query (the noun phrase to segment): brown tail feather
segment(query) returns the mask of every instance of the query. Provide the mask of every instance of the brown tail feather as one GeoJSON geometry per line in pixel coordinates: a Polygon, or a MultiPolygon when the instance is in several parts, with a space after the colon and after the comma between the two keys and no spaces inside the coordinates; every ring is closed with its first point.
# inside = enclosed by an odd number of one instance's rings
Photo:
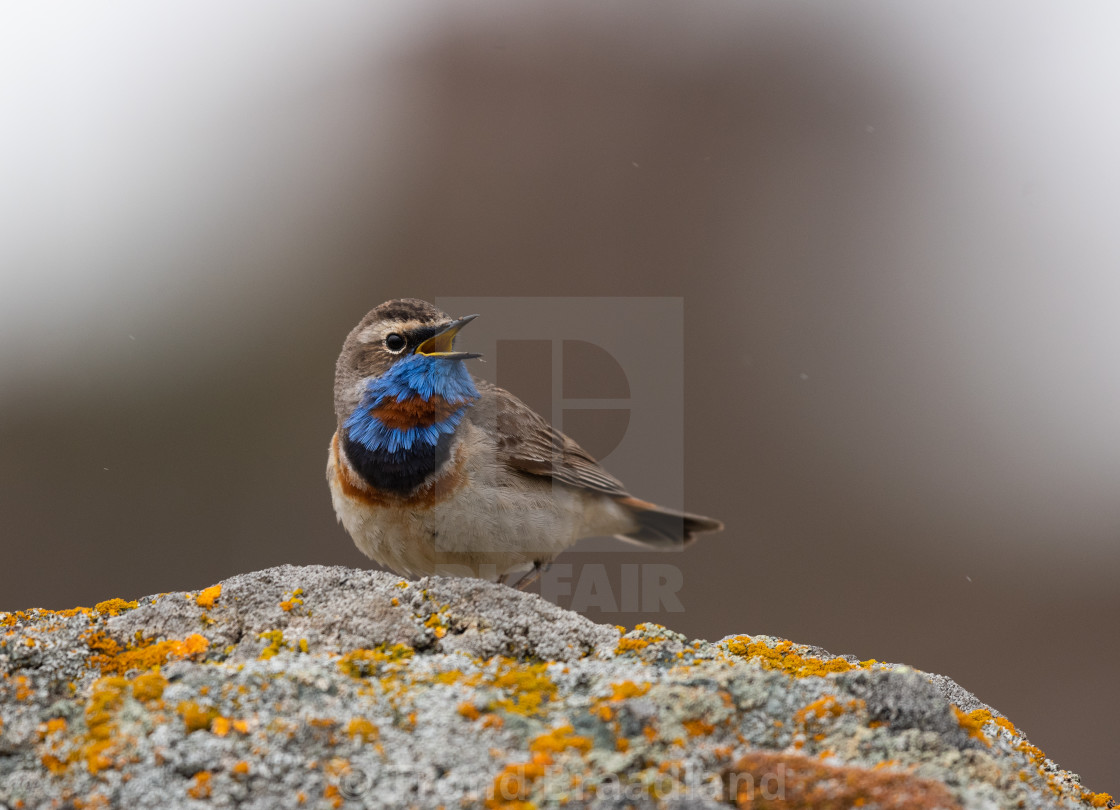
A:
{"type": "Polygon", "coordinates": [[[639,525],[639,529],[624,535],[616,535],[621,539],[664,549],[678,548],[693,542],[700,533],[720,531],[724,528],[721,522],[707,517],[671,510],[632,497],[618,498],[618,503],[629,508],[639,525]]]}

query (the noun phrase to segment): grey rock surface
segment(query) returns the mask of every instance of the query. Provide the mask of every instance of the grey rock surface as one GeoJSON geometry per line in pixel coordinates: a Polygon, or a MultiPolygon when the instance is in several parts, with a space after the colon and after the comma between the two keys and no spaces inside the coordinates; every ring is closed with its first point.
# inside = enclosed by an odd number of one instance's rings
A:
{"type": "Polygon", "coordinates": [[[391,574],[341,568],[285,566],[232,578],[201,592],[161,594],[133,602],[112,599],[88,610],[0,612],[0,802],[11,808],[328,808],[465,807],[712,808],[730,805],[765,807],[995,808],[1112,807],[1110,796],[1092,793],[1035,749],[1007,719],[949,679],[897,665],[865,662],[767,636],[733,636],[717,642],[692,641],[654,624],[622,633],[525,593],[477,580],[431,578],[409,583],[391,574]]]}

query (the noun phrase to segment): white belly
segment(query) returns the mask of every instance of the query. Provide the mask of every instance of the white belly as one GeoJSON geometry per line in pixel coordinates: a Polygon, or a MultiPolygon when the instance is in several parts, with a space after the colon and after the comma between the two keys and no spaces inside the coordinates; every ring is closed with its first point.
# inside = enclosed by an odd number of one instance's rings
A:
{"type": "Polygon", "coordinates": [[[434,503],[410,507],[391,502],[379,505],[348,495],[338,481],[335,464],[348,464],[333,448],[327,472],[336,514],[359,548],[365,555],[403,575],[440,574],[492,578],[551,560],[582,537],[622,533],[634,529],[634,519],[609,496],[556,484],[546,477],[529,475],[497,466],[495,453],[477,427],[465,422],[448,466],[460,461],[464,480],[449,496],[434,503]]]}

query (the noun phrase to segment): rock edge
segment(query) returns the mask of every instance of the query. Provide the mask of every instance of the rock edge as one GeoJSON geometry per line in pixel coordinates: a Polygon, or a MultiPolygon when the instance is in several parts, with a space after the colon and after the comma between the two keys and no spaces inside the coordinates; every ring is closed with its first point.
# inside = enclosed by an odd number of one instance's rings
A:
{"type": "Polygon", "coordinates": [[[731,805],[784,807],[987,808],[1114,807],[1110,796],[1089,791],[1030,744],[1011,722],[948,678],[759,635],[696,642],[655,624],[624,633],[510,588],[476,580],[431,577],[410,583],[388,573],[320,566],[283,566],[231,578],[201,591],[104,602],[89,610],[0,612],[0,801],[12,808],[149,807],[339,808],[344,807],[640,807],[713,808],[731,805]]]}

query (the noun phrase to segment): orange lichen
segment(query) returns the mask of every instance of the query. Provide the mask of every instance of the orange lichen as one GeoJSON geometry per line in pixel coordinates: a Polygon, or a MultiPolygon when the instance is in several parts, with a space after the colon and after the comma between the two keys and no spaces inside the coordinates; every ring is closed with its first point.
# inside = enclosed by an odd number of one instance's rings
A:
{"type": "Polygon", "coordinates": [[[689,735],[693,737],[711,735],[715,729],[714,725],[700,718],[685,720],[682,724],[689,735]]]}
{"type": "Polygon", "coordinates": [[[434,634],[437,638],[443,638],[447,632],[447,627],[442,616],[438,613],[434,613],[425,621],[424,626],[432,630],[434,634]]]}
{"type": "Polygon", "coordinates": [[[652,642],[648,639],[640,638],[621,638],[616,648],[616,653],[620,654],[639,651],[647,647],[652,642]]]}
{"type": "Polygon", "coordinates": [[[272,658],[282,650],[288,648],[288,646],[284,639],[283,630],[270,630],[258,634],[258,639],[267,641],[268,643],[259,655],[259,659],[266,660],[272,658]]]}
{"type": "Polygon", "coordinates": [[[130,683],[124,678],[120,677],[106,677],[100,679],[93,684],[88,702],[85,709],[85,719],[91,735],[95,737],[107,737],[110,730],[104,727],[112,721],[112,713],[120,707],[123,701],[123,696],[130,683]]]}
{"type": "MultiPolygon", "coordinates": [[[[615,742],[617,750],[625,752],[630,748],[630,741],[621,732],[621,726],[617,719],[616,705],[626,700],[643,696],[650,690],[651,684],[637,684],[632,681],[628,680],[611,684],[611,695],[600,702],[592,705],[588,710],[591,715],[610,725],[616,736],[615,742]]],[[[643,733],[652,731],[651,727],[645,726],[643,733]]]]}
{"type": "Polygon", "coordinates": [[[952,703],[951,707],[961,727],[972,737],[980,740],[990,747],[990,742],[983,733],[983,728],[985,724],[993,719],[991,712],[986,709],[978,709],[968,713],[963,712],[958,706],[952,703]]]}
{"type": "MultiPolygon", "coordinates": [[[[1094,807],[1114,807],[1115,803],[1112,796],[1106,793],[1097,793],[1078,787],[1073,788],[1076,792],[1067,791],[1048,769],[1046,755],[1037,747],[1028,742],[1020,730],[1010,721],[1003,717],[995,717],[987,710],[981,709],[965,714],[953,706],[959,722],[973,736],[987,722],[991,722],[1012,737],[1011,743],[1015,750],[1024,755],[1036,771],[1037,775],[1056,796],[1071,796],[1094,807]]],[[[1031,781],[1031,776],[1021,771],[1019,777],[1021,781],[1031,781]]],[[[981,734],[980,739],[990,746],[990,742],[981,734]]]]}
{"type": "Polygon", "coordinates": [[[473,703],[465,701],[459,704],[457,708],[458,714],[470,720],[476,720],[482,715],[478,709],[473,703]]]}
{"type": "Polygon", "coordinates": [[[89,633],[84,639],[92,652],[87,665],[100,667],[102,674],[123,674],[131,670],[150,670],[163,664],[172,659],[193,658],[203,654],[209,649],[209,641],[203,636],[195,634],[181,640],[172,639],[159,642],[138,636],[136,642],[123,648],[104,632],[89,633]]]}
{"type": "Polygon", "coordinates": [[[80,755],[92,775],[112,766],[111,751],[116,745],[124,742],[118,736],[114,715],[122,706],[130,685],[126,678],[115,676],[101,678],[94,683],[84,713],[87,730],[85,742],[81,748],[80,755]]]}
{"type": "Polygon", "coordinates": [[[612,692],[610,700],[617,701],[644,696],[651,688],[651,684],[637,684],[632,681],[629,680],[611,684],[612,692]]]}
{"type": "Polygon", "coordinates": [[[37,608],[9,613],[0,613],[0,627],[11,628],[20,623],[38,623],[41,629],[51,629],[42,626],[44,622],[52,626],[58,620],[80,615],[92,620],[95,616],[94,611],[85,607],[78,607],[59,611],[37,608]]]}
{"type": "Polygon", "coordinates": [[[286,600],[279,603],[279,607],[286,612],[290,612],[294,607],[302,606],[304,602],[301,597],[304,592],[302,588],[297,588],[289,594],[289,598],[286,600]]]}
{"type": "Polygon", "coordinates": [[[491,684],[505,691],[510,696],[492,702],[488,708],[492,711],[498,708],[507,712],[528,716],[540,714],[544,704],[556,694],[556,685],[547,674],[547,663],[522,664],[514,659],[499,659],[498,671],[491,684]]]}
{"type": "Polygon", "coordinates": [[[208,706],[201,706],[193,701],[181,701],[175,709],[183,720],[187,734],[202,730],[210,730],[213,722],[220,716],[215,708],[208,706]]]}
{"type": "Polygon", "coordinates": [[[241,760],[234,764],[231,769],[233,773],[239,776],[247,775],[250,771],[250,766],[248,762],[244,760],[241,760]]]}
{"type": "Polygon", "coordinates": [[[15,696],[18,701],[22,701],[26,700],[32,696],[33,690],[28,686],[29,681],[27,677],[28,676],[20,675],[16,677],[16,691],[15,696]]]}
{"type": "Polygon", "coordinates": [[[575,734],[572,725],[563,725],[538,736],[530,742],[531,759],[527,762],[507,764],[495,778],[487,794],[484,806],[497,810],[532,810],[537,806],[529,801],[533,783],[544,775],[548,766],[553,763],[553,756],[572,749],[584,754],[591,750],[593,744],[589,738],[575,734]]]}
{"type": "Polygon", "coordinates": [[[125,611],[135,609],[138,605],[138,601],[128,601],[118,598],[114,598],[96,604],[93,610],[98,614],[111,616],[116,616],[125,611]]]}
{"type": "Polygon", "coordinates": [[[188,789],[188,795],[196,799],[205,799],[211,797],[212,787],[211,783],[212,779],[211,773],[202,770],[194,775],[191,786],[188,789]]]}
{"type": "Polygon", "coordinates": [[[837,717],[847,712],[861,711],[865,706],[865,701],[857,699],[852,699],[842,703],[835,695],[826,695],[802,707],[794,715],[795,722],[801,725],[806,725],[821,721],[830,717],[837,717]]]}
{"type": "Polygon", "coordinates": [[[673,772],[680,772],[682,768],[682,764],[681,760],[672,759],[668,760],[663,760],[658,766],[658,772],[663,774],[673,772]]]}
{"type": "Polygon", "coordinates": [[[137,676],[132,683],[133,696],[140,701],[149,701],[161,699],[165,688],[169,685],[167,680],[157,669],[137,676]]]}
{"type": "Polygon", "coordinates": [[[210,609],[220,597],[222,592],[222,585],[218,584],[200,591],[195,598],[196,604],[204,609],[210,609]]]}
{"type": "Polygon", "coordinates": [[[596,706],[592,706],[588,712],[597,717],[604,722],[610,722],[614,717],[614,711],[610,705],[605,704],[601,704],[596,706]]]}
{"type": "Polygon", "coordinates": [[[67,730],[68,724],[66,719],[60,717],[58,718],[52,718],[44,724],[43,732],[45,737],[46,736],[67,730]]]}
{"type": "Polygon", "coordinates": [[[575,749],[583,753],[590,751],[593,746],[591,738],[574,734],[574,728],[570,725],[563,725],[533,739],[530,743],[530,751],[534,753],[560,753],[568,749],[575,749]]]}
{"type": "Polygon", "coordinates": [[[536,805],[528,801],[534,782],[543,776],[550,760],[545,753],[534,757],[533,761],[506,765],[495,778],[485,800],[485,806],[491,810],[535,810],[536,805]]]}
{"type": "Polygon", "coordinates": [[[1003,717],[996,717],[992,719],[998,726],[1009,732],[1012,736],[1023,736],[1014,725],[1010,721],[1003,717]]]}
{"type": "Polygon", "coordinates": [[[818,810],[822,808],[848,808],[872,805],[884,810],[922,810],[927,807],[945,810],[960,810],[960,806],[942,783],[917,778],[910,774],[824,764],[820,760],[796,754],[758,751],[742,757],[724,773],[725,798],[741,808],[779,807],[788,810],[818,810]]]}
{"type": "Polygon", "coordinates": [[[361,679],[380,674],[389,665],[398,664],[414,656],[414,650],[406,645],[400,644],[393,645],[382,645],[375,649],[356,649],[342,656],[338,662],[338,666],[343,672],[352,677],[361,679]]]}
{"type": "Polygon", "coordinates": [[[346,731],[349,737],[354,738],[356,737],[367,743],[376,741],[379,737],[379,729],[371,722],[365,718],[356,717],[350,720],[347,726],[346,731]]]}
{"type": "Polygon", "coordinates": [[[40,760],[43,766],[51,773],[55,775],[60,775],[66,772],[71,763],[71,760],[62,760],[53,754],[48,754],[41,755],[40,760]]]}
{"type": "MultiPolygon", "coordinates": [[[[40,754],[40,762],[51,774],[58,775],[65,773],[71,764],[77,760],[78,752],[72,749],[63,760],[58,755],[59,751],[49,752],[44,752],[40,754]]],[[[41,736],[49,736],[45,734],[41,731],[41,736]]]]}
{"type": "Polygon", "coordinates": [[[784,640],[772,647],[761,641],[755,641],[749,636],[744,635],[728,640],[727,645],[728,651],[737,656],[758,662],[764,669],[782,671],[795,677],[820,676],[848,671],[854,668],[867,668],[878,662],[869,660],[854,665],[841,658],[822,659],[803,655],[794,650],[792,642],[784,640]]]}

